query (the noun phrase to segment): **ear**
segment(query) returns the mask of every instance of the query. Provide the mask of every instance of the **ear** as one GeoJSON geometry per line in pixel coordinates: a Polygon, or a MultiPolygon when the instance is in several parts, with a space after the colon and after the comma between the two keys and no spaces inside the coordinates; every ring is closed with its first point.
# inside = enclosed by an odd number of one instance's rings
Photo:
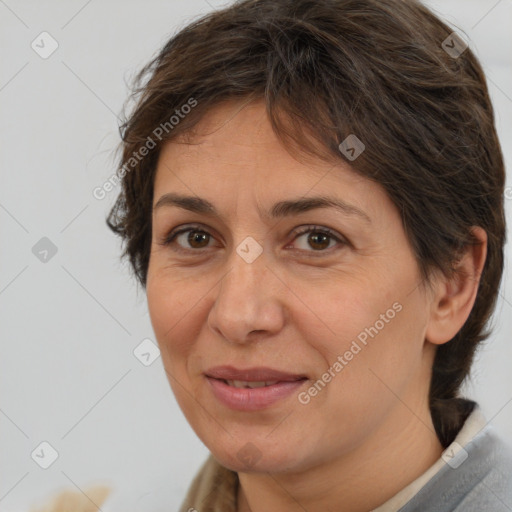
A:
{"type": "Polygon", "coordinates": [[[477,243],[467,246],[464,253],[457,263],[456,270],[453,276],[449,279],[440,272],[433,284],[433,292],[431,300],[431,312],[425,335],[426,341],[438,345],[445,343],[451,340],[463,326],[469,316],[475,301],[482,272],[487,254],[487,233],[480,227],[472,227],[471,231],[477,243]]]}

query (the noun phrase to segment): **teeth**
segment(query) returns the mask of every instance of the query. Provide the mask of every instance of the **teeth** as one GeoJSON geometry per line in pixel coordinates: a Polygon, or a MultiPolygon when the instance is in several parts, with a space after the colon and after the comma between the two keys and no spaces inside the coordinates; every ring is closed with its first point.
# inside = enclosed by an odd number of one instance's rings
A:
{"type": "Polygon", "coordinates": [[[228,385],[238,388],[258,388],[272,385],[277,383],[280,381],[254,381],[250,382],[246,381],[231,380],[227,380],[228,385]]]}

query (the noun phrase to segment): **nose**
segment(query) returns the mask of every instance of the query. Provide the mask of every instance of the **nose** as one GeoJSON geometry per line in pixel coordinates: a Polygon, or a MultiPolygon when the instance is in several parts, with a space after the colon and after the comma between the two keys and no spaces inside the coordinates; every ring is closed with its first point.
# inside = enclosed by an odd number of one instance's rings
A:
{"type": "Polygon", "coordinates": [[[234,251],[227,266],[228,270],[216,289],[217,294],[208,316],[208,326],[217,334],[229,342],[239,344],[271,336],[279,332],[285,324],[285,315],[284,296],[286,292],[284,284],[268,266],[264,252],[255,260],[250,263],[246,261],[234,251]]]}

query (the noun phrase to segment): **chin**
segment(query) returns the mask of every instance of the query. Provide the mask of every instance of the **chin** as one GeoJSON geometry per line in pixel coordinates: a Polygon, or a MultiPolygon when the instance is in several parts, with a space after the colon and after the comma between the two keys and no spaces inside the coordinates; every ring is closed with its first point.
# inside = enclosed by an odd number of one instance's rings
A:
{"type": "Polygon", "coordinates": [[[270,446],[269,443],[255,442],[248,440],[244,442],[239,442],[240,448],[234,449],[235,443],[231,442],[230,446],[224,447],[208,447],[213,456],[225,467],[235,472],[254,473],[279,473],[300,471],[306,468],[306,464],[297,452],[296,447],[288,446],[282,446],[280,450],[276,450],[276,446],[270,446]]]}

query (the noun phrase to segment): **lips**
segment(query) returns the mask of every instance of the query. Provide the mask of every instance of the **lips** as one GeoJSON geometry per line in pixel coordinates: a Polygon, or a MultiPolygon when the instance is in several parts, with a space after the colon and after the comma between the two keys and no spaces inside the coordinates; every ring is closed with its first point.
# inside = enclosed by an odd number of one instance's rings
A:
{"type": "Polygon", "coordinates": [[[275,406],[297,393],[302,387],[306,385],[307,377],[301,374],[293,374],[274,369],[263,367],[244,369],[239,369],[229,366],[210,368],[205,374],[206,379],[214,396],[219,403],[233,410],[244,412],[251,412],[269,408],[275,406]]]}
{"type": "Polygon", "coordinates": [[[232,384],[234,383],[236,387],[240,387],[246,383],[252,383],[257,384],[266,383],[273,384],[281,382],[292,382],[308,378],[303,374],[293,374],[266,367],[257,367],[245,369],[240,369],[230,366],[217,366],[206,371],[205,374],[208,377],[225,381],[232,384]]]}

